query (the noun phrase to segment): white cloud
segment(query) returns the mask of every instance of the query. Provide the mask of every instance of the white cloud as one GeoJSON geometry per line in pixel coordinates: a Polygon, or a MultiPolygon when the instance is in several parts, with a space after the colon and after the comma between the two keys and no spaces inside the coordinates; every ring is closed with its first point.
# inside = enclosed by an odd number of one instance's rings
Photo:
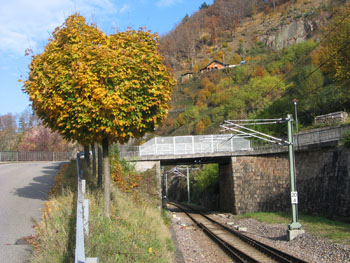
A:
{"type": "Polygon", "coordinates": [[[128,4],[124,4],[119,11],[120,13],[124,13],[130,9],[130,6],[128,4]]]}
{"type": "Polygon", "coordinates": [[[116,12],[116,9],[111,0],[34,0],[13,0],[2,3],[0,11],[0,54],[8,54],[23,55],[25,49],[32,48],[35,50],[42,48],[42,43],[47,40],[55,28],[63,23],[66,17],[76,12],[79,12],[86,17],[89,22],[93,16],[102,16],[116,12]]]}
{"type": "Polygon", "coordinates": [[[181,3],[184,1],[182,0],[158,0],[156,4],[159,7],[166,7],[171,6],[176,4],[181,3]]]}

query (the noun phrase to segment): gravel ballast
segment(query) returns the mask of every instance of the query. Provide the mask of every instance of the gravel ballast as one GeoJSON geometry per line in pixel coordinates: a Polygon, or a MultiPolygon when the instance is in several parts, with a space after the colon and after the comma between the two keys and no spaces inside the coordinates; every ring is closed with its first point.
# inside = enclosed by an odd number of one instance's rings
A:
{"type": "MultiPolygon", "coordinates": [[[[229,214],[212,214],[211,217],[216,220],[229,226],[246,230],[244,233],[260,241],[306,261],[312,263],[350,263],[350,246],[332,242],[332,241],[306,232],[291,241],[287,241],[287,226],[280,224],[271,224],[260,222],[254,219],[235,219],[235,217],[229,214]]],[[[196,262],[200,263],[219,262],[233,262],[219,247],[200,230],[194,224],[184,213],[174,210],[172,211],[172,227],[177,240],[178,248],[182,253],[183,257],[180,262],[196,262]]]]}

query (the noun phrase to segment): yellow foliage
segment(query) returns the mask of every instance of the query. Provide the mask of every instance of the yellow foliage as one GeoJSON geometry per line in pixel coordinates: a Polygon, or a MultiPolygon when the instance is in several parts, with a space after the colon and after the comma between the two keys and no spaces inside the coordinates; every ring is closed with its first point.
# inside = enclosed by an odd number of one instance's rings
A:
{"type": "Polygon", "coordinates": [[[165,117],[169,108],[168,104],[175,81],[169,70],[163,63],[163,58],[158,51],[158,36],[147,31],[128,30],[107,36],[94,25],[88,25],[83,17],[78,14],[74,14],[66,19],[65,23],[60,27],[56,28],[43,53],[33,56],[29,67],[30,71],[28,79],[24,81],[24,90],[29,96],[36,114],[53,130],[62,134],[66,139],[75,140],[83,144],[88,144],[94,142],[101,142],[104,137],[112,141],[126,142],[130,137],[141,137],[146,131],[152,131],[165,117]]]}

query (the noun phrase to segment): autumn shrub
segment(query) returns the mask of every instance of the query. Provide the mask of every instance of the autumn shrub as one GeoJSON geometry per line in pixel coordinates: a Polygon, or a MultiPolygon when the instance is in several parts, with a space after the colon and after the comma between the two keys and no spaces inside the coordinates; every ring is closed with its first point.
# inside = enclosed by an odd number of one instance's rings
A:
{"type": "Polygon", "coordinates": [[[195,129],[195,134],[198,135],[202,134],[206,127],[203,121],[201,120],[196,124],[195,129]]]}
{"type": "Polygon", "coordinates": [[[253,78],[256,77],[264,77],[265,73],[265,69],[264,68],[260,66],[256,66],[254,69],[252,76],[253,78]]]}

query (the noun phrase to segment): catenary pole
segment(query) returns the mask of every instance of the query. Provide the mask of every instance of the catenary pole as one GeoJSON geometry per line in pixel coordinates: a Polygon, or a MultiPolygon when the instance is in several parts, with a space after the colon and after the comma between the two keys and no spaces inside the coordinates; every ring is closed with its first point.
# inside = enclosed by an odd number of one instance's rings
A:
{"type": "Polygon", "coordinates": [[[289,230],[297,229],[301,229],[301,225],[298,221],[298,195],[296,187],[295,165],[295,161],[293,136],[293,118],[291,114],[288,114],[288,142],[289,140],[288,149],[289,161],[290,175],[291,193],[292,215],[292,223],[288,225],[289,230]]]}

